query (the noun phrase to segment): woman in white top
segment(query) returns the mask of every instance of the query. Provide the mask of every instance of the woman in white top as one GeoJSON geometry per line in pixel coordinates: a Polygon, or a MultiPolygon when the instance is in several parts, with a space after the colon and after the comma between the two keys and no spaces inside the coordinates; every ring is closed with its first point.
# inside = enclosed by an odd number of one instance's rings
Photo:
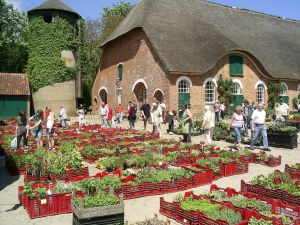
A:
{"type": "Polygon", "coordinates": [[[242,108],[241,106],[237,106],[231,120],[230,127],[232,126],[235,133],[236,134],[236,138],[234,143],[234,147],[238,149],[239,151],[242,148],[241,143],[241,136],[242,130],[244,123],[244,117],[242,112],[242,108]],[[238,143],[238,147],[236,146],[238,143]]]}
{"type": "Polygon", "coordinates": [[[212,112],[211,111],[209,106],[208,105],[203,109],[205,109],[205,113],[203,117],[203,123],[202,128],[204,129],[205,135],[209,146],[210,145],[212,144],[212,138],[213,130],[215,126],[215,114],[212,112]]]}
{"type": "Polygon", "coordinates": [[[153,133],[158,133],[160,135],[161,122],[160,118],[161,116],[161,112],[159,108],[158,107],[157,103],[153,103],[152,105],[151,114],[151,118],[153,125],[153,133]]]}
{"type": "Polygon", "coordinates": [[[49,150],[53,150],[54,148],[54,122],[55,118],[53,109],[49,109],[49,113],[47,118],[46,119],[46,132],[48,140],[49,148],[49,150]]]}

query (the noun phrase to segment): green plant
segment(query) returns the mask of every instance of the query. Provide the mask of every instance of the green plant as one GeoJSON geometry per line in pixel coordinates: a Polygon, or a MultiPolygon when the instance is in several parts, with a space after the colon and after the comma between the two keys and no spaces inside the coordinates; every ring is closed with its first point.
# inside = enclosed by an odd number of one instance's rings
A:
{"type": "Polygon", "coordinates": [[[299,99],[295,97],[295,99],[294,97],[292,101],[293,107],[293,109],[296,110],[298,109],[299,99]]]}
{"type": "Polygon", "coordinates": [[[282,122],[278,122],[276,123],[275,123],[270,126],[269,125],[269,130],[271,130],[273,132],[285,133],[289,133],[296,132],[298,128],[290,126],[286,125],[287,124],[282,122]]]}
{"type": "Polygon", "coordinates": [[[86,196],[82,198],[83,197],[75,197],[74,200],[75,204],[78,205],[79,205],[81,200],[83,200],[84,206],[84,208],[90,208],[106,206],[115,205],[120,203],[120,201],[115,195],[100,191],[94,196],[86,196]]]}
{"type": "Polygon", "coordinates": [[[279,96],[282,89],[282,87],[280,83],[280,82],[275,81],[277,82],[270,82],[268,86],[268,108],[273,109],[275,108],[275,104],[279,102],[279,96]]]}
{"type": "Polygon", "coordinates": [[[220,76],[217,82],[217,89],[219,96],[222,96],[222,102],[224,103],[225,107],[225,113],[229,112],[228,111],[231,100],[231,98],[233,91],[233,83],[232,79],[227,79],[222,76],[224,75],[220,75],[220,76]]]}
{"type": "Polygon", "coordinates": [[[249,222],[248,225],[272,225],[273,223],[272,221],[268,221],[263,219],[259,219],[259,220],[254,217],[252,217],[249,222]]]}
{"type": "Polygon", "coordinates": [[[196,162],[198,165],[211,168],[214,172],[219,172],[220,170],[220,158],[202,158],[200,159],[196,162]]]}

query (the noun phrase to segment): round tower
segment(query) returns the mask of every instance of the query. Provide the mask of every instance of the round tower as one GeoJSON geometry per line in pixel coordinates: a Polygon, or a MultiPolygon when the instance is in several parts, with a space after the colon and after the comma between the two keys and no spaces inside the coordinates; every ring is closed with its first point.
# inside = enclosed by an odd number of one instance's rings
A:
{"type": "Polygon", "coordinates": [[[82,97],[81,84],[80,67],[76,66],[78,59],[77,54],[80,44],[80,15],[60,0],[47,0],[47,1],[31,10],[27,12],[29,23],[29,36],[28,40],[29,58],[26,73],[28,74],[33,97],[34,109],[43,109],[47,106],[53,108],[57,114],[61,106],[65,107],[69,115],[76,113],[76,103],[78,99],[82,97]]]}

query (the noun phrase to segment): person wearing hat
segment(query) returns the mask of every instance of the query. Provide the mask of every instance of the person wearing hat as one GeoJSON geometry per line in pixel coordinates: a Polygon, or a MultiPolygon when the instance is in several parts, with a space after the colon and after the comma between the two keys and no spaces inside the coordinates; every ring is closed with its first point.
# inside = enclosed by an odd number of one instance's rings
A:
{"type": "Polygon", "coordinates": [[[283,98],[280,98],[279,107],[278,105],[278,110],[280,114],[285,120],[286,123],[288,123],[288,119],[289,113],[290,110],[288,105],[283,101],[283,98]]]}
{"type": "Polygon", "coordinates": [[[61,106],[60,113],[60,117],[59,115],[60,119],[60,123],[63,128],[66,127],[67,115],[66,108],[65,110],[64,106],[61,106]]]}

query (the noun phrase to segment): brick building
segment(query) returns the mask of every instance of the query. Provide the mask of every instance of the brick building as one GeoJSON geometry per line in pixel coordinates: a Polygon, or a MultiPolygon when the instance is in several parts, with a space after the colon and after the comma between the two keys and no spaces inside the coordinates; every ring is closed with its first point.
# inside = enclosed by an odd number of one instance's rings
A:
{"type": "Polygon", "coordinates": [[[246,10],[229,7],[200,0],[141,0],[103,45],[103,58],[92,91],[95,109],[100,100],[105,101],[115,107],[119,101],[124,105],[130,100],[135,99],[141,104],[147,98],[152,102],[152,98],[165,101],[168,108],[177,110],[183,103],[191,103],[193,113],[201,114],[205,104],[212,104],[218,99],[217,86],[217,80],[220,75],[234,80],[233,104],[238,104],[246,98],[254,102],[267,102],[268,95],[267,91],[268,83],[272,81],[282,82],[283,90],[281,94],[291,107],[293,98],[298,98],[300,87],[300,22],[246,10]]]}

